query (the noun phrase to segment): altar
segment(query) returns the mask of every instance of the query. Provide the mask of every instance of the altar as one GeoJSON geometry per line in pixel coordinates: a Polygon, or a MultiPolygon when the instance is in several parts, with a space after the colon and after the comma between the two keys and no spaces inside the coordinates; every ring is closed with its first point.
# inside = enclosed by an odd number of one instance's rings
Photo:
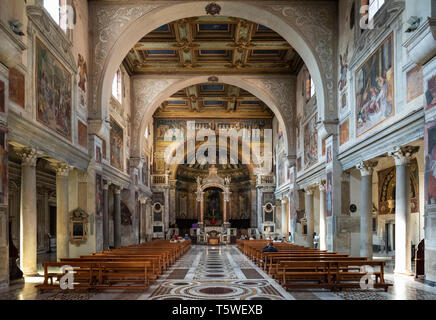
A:
{"type": "Polygon", "coordinates": [[[218,176],[216,167],[213,164],[209,169],[209,174],[206,178],[197,177],[197,214],[199,218],[199,242],[204,244],[215,245],[229,242],[230,236],[227,229],[230,228],[229,218],[230,216],[230,184],[231,178],[229,177],[223,178],[218,176]]]}

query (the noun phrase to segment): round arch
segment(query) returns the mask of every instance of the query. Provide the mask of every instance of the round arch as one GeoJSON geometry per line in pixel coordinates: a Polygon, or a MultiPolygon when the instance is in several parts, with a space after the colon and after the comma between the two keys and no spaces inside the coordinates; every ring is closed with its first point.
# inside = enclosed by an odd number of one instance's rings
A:
{"type": "MultiPolygon", "coordinates": [[[[105,46],[108,50],[99,54],[106,57],[102,62],[101,74],[97,74],[96,91],[95,107],[103,120],[108,116],[108,108],[111,95],[111,85],[115,72],[131,48],[145,35],[164,24],[177,20],[192,17],[205,15],[205,6],[209,3],[204,1],[172,4],[162,8],[158,7],[140,16],[127,24],[128,18],[118,17],[122,30],[113,42],[106,40],[105,46]]],[[[243,19],[267,26],[279,34],[301,55],[315,83],[319,114],[323,120],[328,99],[327,94],[328,90],[326,81],[323,81],[321,58],[314,48],[306,41],[303,32],[304,26],[296,27],[296,23],[292,24],[285,21],[282,16],[277,15],[261,7],[241,2],[226,2],[221,4],[222,9],[220,15],[229,16],[243,19]]],[[[106,34],[100,34],[100,37],[111,38],[106,34]]],[[[97,42],[102,40],[97,36],[97,42]]],[[[289,132],[286,137],[290,137],[289,132]]]]}
{"type": "MultiPolygon", "coordinates": [[[[284,132],[286,151],[293,145],[295,137],[292,133],[292,126],[284,120],[280,103],[272,96],[262,88],[251,82],[243,77],[231,75],[226,75],[218,77],[220,83],[236,86],[249,92],[266,104],[274,113],[284,132]]],[[[197,76],[193,77],[182,79],[176,83],[170,85],[156,96],[154,100],[149,102],[141,116],[140,125],[137,132],[138,132],[137,137],[142,137],[145,132],[148,123],[157,109],[166,99],[184,88],[201,83],[207,83],[209,78],[208,76],[197,76]]],[[[143,139],[133,139],[134,145],[134,151],[139,152],[142,148],[143,139]]]]}

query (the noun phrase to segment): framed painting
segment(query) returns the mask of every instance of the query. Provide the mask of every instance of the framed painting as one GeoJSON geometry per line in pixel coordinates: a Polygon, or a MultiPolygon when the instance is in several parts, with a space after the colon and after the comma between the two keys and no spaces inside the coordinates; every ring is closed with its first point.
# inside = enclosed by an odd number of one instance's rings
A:
{"type": "Polygon", "coordinates": [[[342,123],[339,128],[340,134],[340,144],[341,146],[348,142],[349,140],[349,119],[348,119],[342,123]]]}
{"type": "Polygon", "coordinates": [[[422,69],[420,66],[416,66],[416,67],[407,72],[407,102],[410,102],[418,97],[423,94],[424,91],[423,86],[423,76],[422,69]]]}
{"type": "Polygon", "coordinates": [[[25,77],[23,73],[12,67],[9,71],[9,100],[13,102],[19,106],[23,108],[25,108],[25,77]]]}
{"type": "Polygon", "coordinates": [[[88,138],[87,127],[82,121],[78,120],[78,141],[79,145],[86,148],[87,146],[88,138]]]}
{"type": "Polygon", "coordinates": [[[436,106],[436,75],[434,76],[428,80],[427,85],[427,89],[425,94],[426,98],[426,110],[428,110],[436,106]]]}
{"type": "Polygon", "coordinates": [[[360,136],[378,125],[394,115],[395,111],[394,94],[394,71],[393,34],[390,34],[383,42],[356,71],[356,135],[360,136]]]}
{"type": "Polygon", "coordinates": [[[72,139],[72,76],[67,70],[45,46],[38,38],[36,41],[36,90],[37,116],[37,120],[52,130],[71,141],[72,139]]]}

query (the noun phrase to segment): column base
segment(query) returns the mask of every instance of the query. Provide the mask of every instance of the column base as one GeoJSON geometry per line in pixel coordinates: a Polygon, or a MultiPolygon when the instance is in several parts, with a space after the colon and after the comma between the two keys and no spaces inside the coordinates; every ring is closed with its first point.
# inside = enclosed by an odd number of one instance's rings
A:
{"type": "Polygon", "coordinates": [[[408,276],[412,276],[414,275],[411,271],[407,270],[394,270],[394,274],[397,275],[408,276]]]}

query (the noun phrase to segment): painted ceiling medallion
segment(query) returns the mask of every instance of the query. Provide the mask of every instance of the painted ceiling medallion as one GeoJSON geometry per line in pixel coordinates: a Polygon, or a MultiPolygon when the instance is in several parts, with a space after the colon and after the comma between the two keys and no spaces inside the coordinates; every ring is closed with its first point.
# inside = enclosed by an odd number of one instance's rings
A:
{"type": "Polygon", "coordinates": [[[221,8],[218,4],[214,3],[211,3],[207,5],[205,9],[207,14],[212,14],[210,15],[214,16],[221,13],[221,8]]]}
{"type": "Polygon", "coordinates": [[[212,76],[208,78],[208,81],[211,82],[218,82],[219,81],[218,77],[214,76],[212,76]]]}

